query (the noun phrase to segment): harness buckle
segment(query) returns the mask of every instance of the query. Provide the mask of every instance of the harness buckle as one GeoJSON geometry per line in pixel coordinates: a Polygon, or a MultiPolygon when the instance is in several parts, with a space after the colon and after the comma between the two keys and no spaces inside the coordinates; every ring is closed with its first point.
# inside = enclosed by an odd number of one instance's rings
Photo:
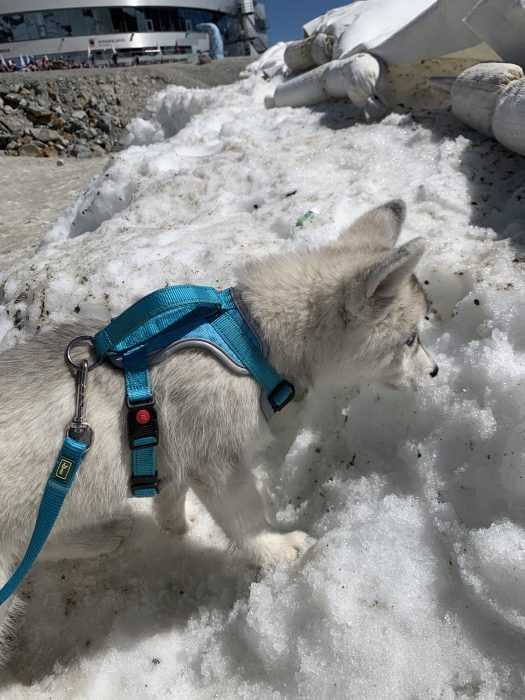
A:
{"type": "Polygon", "coordinates": [[[161,480],[158,477],[158,473],[156,470],[154,474],[138,476],[132,475],[130,479],[130,486],[133,496],[139,496],[143,494],[137,492],[144,490],[153,490],[159,493],[161,480]]]}
{"type": "Polygon", "coordinates": [[[295,386],[286,380],[282,380],[273,390],[268,396],[269,403],[274,412],[279,412],[285,408],[295,397],[295,386]]]}
{"type": "Polygon", "coordinates": [[[128,426],[128,435],[130,448],[133,450],[157,445],[159,441],[159,434],[157,414],[153,400],[148,402],[133,404],[128,404],[128,416],[127,420],[128,426]]]}

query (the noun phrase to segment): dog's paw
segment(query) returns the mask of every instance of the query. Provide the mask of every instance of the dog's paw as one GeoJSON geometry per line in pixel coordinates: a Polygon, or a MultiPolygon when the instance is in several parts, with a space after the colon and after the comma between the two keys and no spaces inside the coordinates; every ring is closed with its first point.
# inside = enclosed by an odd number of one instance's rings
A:
{"type": "Polygon", "coordinates": [[[257,536],[249,543],[248,548],[256,564],[265,568],[293,562],[303,555],[306,551],[314,542],[312,538],[302,531],[294,531],[289,533],[266,532],[257,536]]]}
{"type": "Polygon", "coordinates": [[[159,525],[162,531],[171,536],[183,536],[189,531],[189,523],[185,517],[180,517],[174,516],[172,517],[167,517],[159,520],[159,525]]]}

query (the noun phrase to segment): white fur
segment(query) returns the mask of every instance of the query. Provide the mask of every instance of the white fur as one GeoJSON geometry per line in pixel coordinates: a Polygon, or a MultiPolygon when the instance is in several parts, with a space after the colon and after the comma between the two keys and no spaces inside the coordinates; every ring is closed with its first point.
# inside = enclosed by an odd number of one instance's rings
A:
{"type": "MultiPolygon", "coordinates": [[[[300,398],[330,375],[344,373],[347,385],[381,380],[398,386],[415,366],[420,374],[428,374],[435,367],[429,358],[422,362],[422,350],[405,345],[426,312],[426,300],[412,273],[422,251],[421,242],[394,249],[404,218],[404,204],[392,202],[360,218],[336,243],[318,250],[284,255],[248,265],[237,287],[248,310],[269,347],[271,364],[286,378],[295,383],[300,398]]],[[[187,530],[184,505],[187,488],[192,487],[231,541],[263,566],[296,560],[310,542],[305,532],[280,532],[268,514],[252,470],[264,460],[265,447],[271,442],[273,427],[293,440],[301,407],[294,404],[267,423],[259,407],[259,388],[250,378],[233,375],[207,352],[185,349],[151,370],[162,438],[158,450],[158,465],[163,487],[154,508],[160,526],[180,536],[187,530]]],[[[27,546],[43,490],[74,407],[74,383],[63,363],[63,349],[71,338],[98,330],[93,324],[80,323],[74,327],[62,327],[0,356],[0,393],[5,399],[0,406],[0,576],[2,583],[27,546]]],[[[66,502],[55,531],[67,542],[67,532],[88,522],[111,518],[128,499],[130,453],[127,446],[123,375],[118,370],[106,365],[91,372],[88,390],[88,418],[96,437],[66,502]]],[[[15,598],[0,609],[0,635],[4,633],[15,598]]]]}

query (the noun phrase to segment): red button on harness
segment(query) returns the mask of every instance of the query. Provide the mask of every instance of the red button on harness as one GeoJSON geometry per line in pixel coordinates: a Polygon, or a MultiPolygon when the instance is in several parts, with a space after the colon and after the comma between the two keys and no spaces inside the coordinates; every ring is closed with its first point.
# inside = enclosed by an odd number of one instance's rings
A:
{"type": "Polygon", "coordinates": [[[136,412],[135,418],[136,422],[140,425],[147,425],[151,420],[151,412],[146,409],[142,409],[136,412]]]}
{"type": "Polygon", "coordinates": [[[157,415],[153,401],[135,406],[129,406],[127,422],[129,442],[131,449],[139,449],[145,447],[151,447],[157,445],[159,440],[159,435],[157,415]]]}

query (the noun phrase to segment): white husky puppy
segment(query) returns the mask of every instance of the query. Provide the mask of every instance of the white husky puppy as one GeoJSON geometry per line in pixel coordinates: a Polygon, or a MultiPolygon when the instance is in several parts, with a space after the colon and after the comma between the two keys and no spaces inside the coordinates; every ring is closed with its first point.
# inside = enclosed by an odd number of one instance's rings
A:
{"type": "MultiPolygon", "coordinates": [[[[348,385],[378,381],[398,386],[423,375],[437,375],[437,367],[418,342],[417,327],[427,311],[427,300],[412,272],[424,251],[424,241],[418,238],[400,247],[395,246],[405,215],[404,203],[395,200],[362,216],[336,242],[320,249],[273,257],[248,265],[236,286],[247,310],[268,347],[270,362],[282,376],[295,384],[299,397],[337,372],[348,385]]],[[[269,442],[272,424],[283,425],[293,420],[297,412],[292,405],[267,423],[260,408],[259,386],[250,378],[232,374],[208,352],[192,349],[175,354],[151,370],[161,433],[157,462],[163,488],[155,503],[155,513],[161,527],[179,534],[186,532],[185,497],[190,485],[229,538],[262,566],[293,560],[308,546],[308,536],[301,531],[281,532],[269,520],[252,472],[262,447],[269,442]]],[[[74,336],[92,333],[99,329],[84,323],[45,334],[0,356],[0,445],[0,586],[5,582],[28,544],[44,487],[73,412],[74,383],[63,363],[63,349],[74,336]]],[[[107,364],[91,373],[88,391],[88,418],[96,437],[67,499],[55,529],[62,532],[114,514],[129,497],[130,455],[126,438],[126,415],[123,374],[107,364]]],[[[0,644],[13,604],[13,598],[0,608],[0,644]]]]}

